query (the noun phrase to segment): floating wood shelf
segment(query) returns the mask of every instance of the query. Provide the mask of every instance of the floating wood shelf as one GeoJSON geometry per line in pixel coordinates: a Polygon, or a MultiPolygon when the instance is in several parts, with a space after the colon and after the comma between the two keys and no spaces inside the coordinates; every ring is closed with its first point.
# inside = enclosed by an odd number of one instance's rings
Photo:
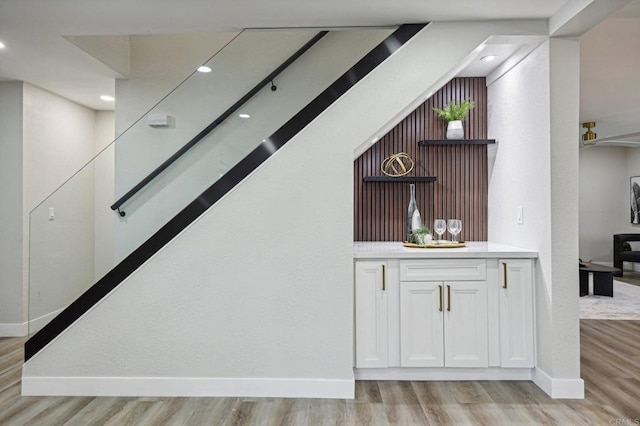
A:
{"type": "Polygon", "coordinates": [[[381,176],[365,176],[363,179],[364,182],[392,182],[409,183],[434,182],[438,179],[434,176],[403,176],[399,177],[381,176]]]}
{"type": "Polygon", "coordinates": [[[442,139],[440,140],[423,140],[418,142],[419,146],[434,145],[482,145],[493,144],[496,142],[495,139],[442,139]]]}

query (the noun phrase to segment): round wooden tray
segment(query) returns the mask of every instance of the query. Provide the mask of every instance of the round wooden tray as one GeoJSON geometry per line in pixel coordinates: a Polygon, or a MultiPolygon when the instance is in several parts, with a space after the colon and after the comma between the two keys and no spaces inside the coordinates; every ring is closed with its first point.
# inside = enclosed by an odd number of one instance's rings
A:
{"type": "Polygon", "coordinates": [[[421,245],[407,242],[403,242],[403,246],[411,248],[457,248],[466,247],[465,242],[458,242],[454,243],[445,241],[437,243],[435,242],[429,244],[421,245]]]}

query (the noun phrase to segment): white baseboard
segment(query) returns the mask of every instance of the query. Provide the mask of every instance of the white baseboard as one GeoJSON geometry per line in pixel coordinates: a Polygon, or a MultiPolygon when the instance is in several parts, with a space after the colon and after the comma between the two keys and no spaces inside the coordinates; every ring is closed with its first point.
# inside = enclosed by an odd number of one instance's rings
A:
{"type": "Polygon", "coordinates": [[[414,368],[401,367],[403,368],[372,368],[354,369],[354,372],[356,380],[400,380],[429,381],[459,381],[482,380],[532,380],[532,368],[499,368],[495,367],[483,368],[414,368]]]}
{"type": "Polygon", "coordinates": [[[23,323],[10,323],[0,324],[0,337],[19,337],[26,336],[27,332],[28,332],[27,327],[27,322],[23,323]]]}
{"type": "Polygon", "coordinates": [[[33,334],[41,329],[63,310],[63,308],[59,309],[29,321],[30,326],[29,327],[31,333],[33,334]]]}
{"type": "Polygon", "coordinates": [[[584,383],[583,379],[554,379],[538,368],[535,368],[533,375],[533,382],[541,389],[551,397],[555,399],[584,399],[584,383]]]}
{"type": "Polygon", "coordinates": [[[246,378],[175,378],[153,377],[22,377],[22,396],[100,396],[145,397],[247,397],[310,398],[354,399],[355,395],[355,381],[351,379],[278,379],[246,378]]]}
{"type": "Polygon", "coordinates": [[[0,324],[0,337],[22,337],[27,335],[30,330],[32,334],[38,331],[51,321],[56,316],[64,309],[59,309],[54,311],[29,321],[29,322],[10,324],[0,324]]]}

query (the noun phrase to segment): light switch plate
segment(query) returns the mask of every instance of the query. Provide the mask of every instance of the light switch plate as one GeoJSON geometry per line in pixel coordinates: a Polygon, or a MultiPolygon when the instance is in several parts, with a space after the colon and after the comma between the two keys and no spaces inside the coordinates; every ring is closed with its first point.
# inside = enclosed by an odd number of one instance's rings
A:
{"type": "Polygon", "coordinates": [[[524,221],[523,212],[523,206],[517,206],[517,214],[516,223],[522,225],[524,221]]]}

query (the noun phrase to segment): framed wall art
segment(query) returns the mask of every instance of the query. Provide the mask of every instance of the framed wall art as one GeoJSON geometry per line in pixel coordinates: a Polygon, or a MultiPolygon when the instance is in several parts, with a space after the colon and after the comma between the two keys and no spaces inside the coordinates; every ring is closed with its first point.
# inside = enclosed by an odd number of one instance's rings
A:
{"type": "Polygon", "coordinates": [[[630,198],[631,210],[630,208],[631,216],[631,224],[640,224],[640,176],[630,177],[630,198]]]}

